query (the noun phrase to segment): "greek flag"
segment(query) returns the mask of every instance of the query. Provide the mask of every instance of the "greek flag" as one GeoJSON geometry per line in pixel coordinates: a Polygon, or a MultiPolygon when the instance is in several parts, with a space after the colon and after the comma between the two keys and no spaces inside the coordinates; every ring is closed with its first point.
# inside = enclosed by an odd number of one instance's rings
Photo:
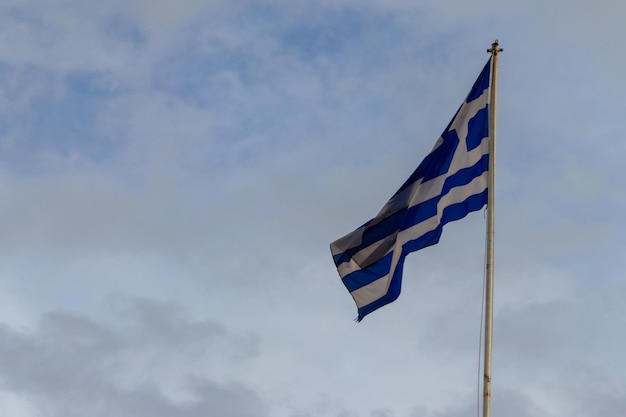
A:
{"type": "Polygon", "coordinates": [[[358,321],[362,320],[366,315],[395,300],[400,295],[403,264],[407,254],[437,243],[442,233],[443,226],[449,222],[461,219],[471,212],[481,209],[487,203],[489,120],[490,74],[491,60],[489,60],[463,103],[431,151],[408,179],[384,206],[377,216],[356,230],[330,244],[334,261],[343,282],[355,301],[358,309],[358,321]]]}

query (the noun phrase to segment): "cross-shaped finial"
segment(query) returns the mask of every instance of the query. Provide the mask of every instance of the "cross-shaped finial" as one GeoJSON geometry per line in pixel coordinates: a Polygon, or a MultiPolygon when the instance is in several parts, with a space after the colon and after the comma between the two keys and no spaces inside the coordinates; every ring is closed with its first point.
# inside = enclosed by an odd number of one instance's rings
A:
{"type": "Polygon", "coordinates": [[[493,55],[497,55],[498,53],[503,51],[503,49],[501,48],[499,48],[498,40],[496,39],[494,43],[493,41],[491,48],[486,50],[489,52],[493,55]]]}

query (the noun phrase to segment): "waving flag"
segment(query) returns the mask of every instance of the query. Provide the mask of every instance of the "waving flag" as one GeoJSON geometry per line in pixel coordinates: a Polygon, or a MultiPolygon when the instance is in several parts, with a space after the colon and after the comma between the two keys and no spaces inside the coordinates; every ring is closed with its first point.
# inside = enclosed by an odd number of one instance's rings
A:
{"type": "Polygon", "coordinates": [[[438,242],[445,224],[465,217],[468,213],[481,209],[487,202],[487,189],[489,158],[488,146],[489,134],[490,60],[486,64],[467,97],[431,151],[408,179],[384,206],[377,216],[356,230],[330,244],[334,261],[343,282],[355,301],[358,309],[358,322],[375,310],[397,299],[400,293],[403,264],[406,255],[438,242]]]}

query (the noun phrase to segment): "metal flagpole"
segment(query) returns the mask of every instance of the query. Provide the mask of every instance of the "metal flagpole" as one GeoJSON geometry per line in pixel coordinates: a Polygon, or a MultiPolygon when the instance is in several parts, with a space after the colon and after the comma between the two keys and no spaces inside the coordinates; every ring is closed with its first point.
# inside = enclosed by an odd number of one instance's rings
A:
{"type": "Polygon", "coordinates": [[[494,224],[495,180],[496,134],[496,108],[498,55],[503,49],[499,47],[497,39],[487,51],[492,54],[490,91],[489,138],[489,169],[487,215],[487,234],[486,257],[485,314],[484,359],[483,402],[483,417],[490,417],[491,397],[492,340],[493,320],[493,292],[494,270],[494,224]]]}

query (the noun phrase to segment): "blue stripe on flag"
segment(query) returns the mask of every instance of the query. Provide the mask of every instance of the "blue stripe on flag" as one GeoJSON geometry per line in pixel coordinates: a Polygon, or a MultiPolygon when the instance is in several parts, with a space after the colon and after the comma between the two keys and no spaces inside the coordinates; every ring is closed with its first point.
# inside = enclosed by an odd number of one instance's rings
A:
{"type": "Polygon", "coordinates": [[[347,275],[343,278],[343,282],[349,292],[351,292],[370,284],[373,282],[389,273],[392,257],[392,253],[389,253],[367,268],[356,271],[347,275]]]}
{"type": "Polygon", "coordinates": [[[488,137],[489,133],[488,114],[488,106],[487,106],[479,111],[468,123],[468,134],[466,140],[467,146],[467,150],[470,151],[478,147],[481,143],[483,138],[488,137]]]}
{"type": "Polygon", "coordinates": [[[404,256],[400,259],[395,272],[390,284],[387,292],[385,295],[369,304],[358,308],[358,314],[357,321],[361,321],[366,315],[378,309],[379,308],[396,300],[400,294],[401,288],[401,277],[404,260],[404,256]]]}
{"type": "Polygon", "coordinates": [[[375,310],[395,300],[400,294],[403,264],[407,254],[439,242],[444,224],[461,219],[471,212],[479,210],[487,203],[487,177],[489,161],[488,146],[489,124],[488,110],[490,71],[491,62],[488,61],[464,102],[444,131],[435,146],[377,216],[358,229],[331,244],[333,258],[345,286],[352,295],[357,304],[359,321],[375,310]]]}
{"type": "Polygon", "coordinates": [[[448,171],[450,162],[452,157],[456,151],[458,144],[458,137],[455,133],[452,135],[447,135],[447,129],[442,136],[444,140],[440,146],[435,149],[422,161],[418,167],[398,191],[393,195],[396,195],[405,189],[409,187],[418,180],[423,179],[423,183],[441,175],[448,171]]]}
{"type": "Polygon", "coordinates": [[[489,60],[481,72],[479,76],[472,87],[467,97],[465,102],[468,103],[478,98],[482,93],[482,92],[490,87],[490,78],[491,60],[489,60]]]}

